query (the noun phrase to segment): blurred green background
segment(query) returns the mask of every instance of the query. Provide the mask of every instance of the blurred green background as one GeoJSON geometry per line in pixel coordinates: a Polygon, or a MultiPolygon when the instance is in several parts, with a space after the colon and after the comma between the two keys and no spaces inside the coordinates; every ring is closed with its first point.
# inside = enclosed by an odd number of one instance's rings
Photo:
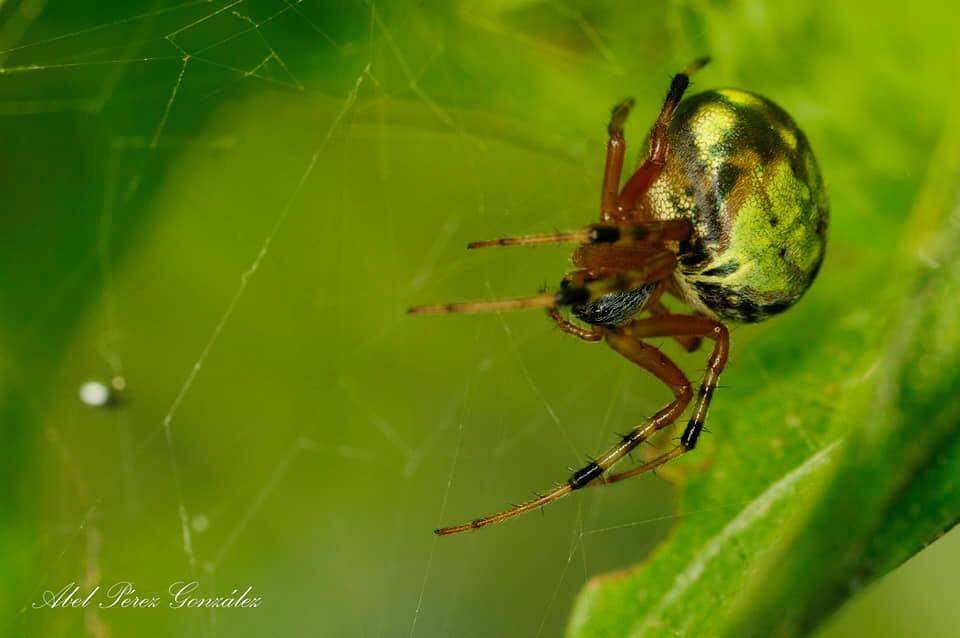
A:
{"type": "MultiPolygon", "coordinates": [[[[503,507],[547,486],[663,402],[665,391],[607,350],[560,337],[540,314],[409,318],[403,313],[410,304],[527,293],[558,281],[568,264],[566,248],[465,254],[468,240],[579,226],[596,218],[606,119],[611,105],[628,94],[639,101],[627,131],[633,157],[673,73],[699,54],[715,56],[696,86],[739,86],[767,95],[786,107],[806,130],[819,157],[832,197],[831,245],[820,279],[802,305],[767,325],[739,329],[710,439],[723,439],[722,415],[758,384],[795,364],[822,323],[865,320],[856,313],[900,243],[904,220],[920,190],[955,92],[958,22],[953,8],[941,2],[724,2],[526,1],[387,3],[257,0],[131,1],[59,6],[39,0],[0,2],[0,397],[7,506],[0,510],[1,628],[14,636],[262,636],[554,636],[562,633],[573,597],[589,576],[639,562],[668,532],[676,513],[669,473],[560,502],[542,512],[471,536],[436,540],[429,530],[503,507]],[[264,601],[256,610],[32,609],[43,593],[77,581],[85,589],[128,580],[149,597],[184,579],[199,581],[203,596],[251,588],[264,601]],[[93,409],[77,399],[82,382],[123,377],[128,387],[113,407],[93,409]]],[[[845,607],[821,636],[957,636],[956,574],[960,567],[960,535],[948,535],[845,607]]],[[[667,348],[694,375],[703,359],[667,348]]]]}

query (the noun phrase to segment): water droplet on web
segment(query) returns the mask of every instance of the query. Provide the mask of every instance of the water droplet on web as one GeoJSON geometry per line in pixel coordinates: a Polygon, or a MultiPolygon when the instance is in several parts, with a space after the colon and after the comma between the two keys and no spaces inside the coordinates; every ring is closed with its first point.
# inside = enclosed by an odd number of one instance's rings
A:
{"type": "Polygon", "coordinates": [[[88,406],[97,407],[101,407],[109,403],[111,396],[111,391],[106,385],[98,381],[88,381],[81,385],[78,393],[81,401],[88,406]]]}
{"type": "Polygon", "coordinates": [[[191,526],[195,532],[202,533],[206,531],[209,527],[209,520],[207,516],[203,514],[197,514],[192,517],[191,526]]]}

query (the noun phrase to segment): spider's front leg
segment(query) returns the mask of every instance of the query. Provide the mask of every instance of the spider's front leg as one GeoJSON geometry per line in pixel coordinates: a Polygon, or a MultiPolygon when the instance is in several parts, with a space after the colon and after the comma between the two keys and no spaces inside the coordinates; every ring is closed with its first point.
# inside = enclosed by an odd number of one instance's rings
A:
{"type": "Polygon", "coordinates": [[[570,276],[568,283],[555,293],[547,293],[525,298],[455,303],[412,307],[407,312],[415,314],[477,313],[536,308],[554,308],[587,304],[609,293],[633,289],[650,282],[662,281],[676,268],[676,254],[670,250],[662,248],[643,254],[635,260],[636,267],[600,272],[598,278],[591,278],[588,271],[577,271],[570,276]]]}

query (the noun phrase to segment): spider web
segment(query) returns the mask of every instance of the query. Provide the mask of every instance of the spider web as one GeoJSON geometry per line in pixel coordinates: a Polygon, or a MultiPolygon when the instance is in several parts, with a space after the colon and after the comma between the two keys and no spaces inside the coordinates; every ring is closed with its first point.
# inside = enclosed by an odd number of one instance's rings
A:
{"type": "MultiPolygon", "coordinates": [[[[604,84],[616,88],[634,65],[617,57],[591,13],[565,4],[547,12],[561,34],[526,30],[523,2],[511,7],[519,22],[501,22],[497,13],[468,5],[451,20],[366,3],[336,10],[302,1],[197,0],[133,11],[121,4],[61,28],[56,8],[27,0],[8,6],[0,35],[0,80],[7,82],[0,110],[8,118],[81,114],[98,132],[102,184],[100,201],[84,209],[92,238],[77,269],[49,294],[48,315],[86,308],[51,388],[36,476],[42,488],[36,558],[15,622],[29,634],[142,635],[259,635],[265,633],[380,636],[557,635],[575,594],[590,576],[637,560],[666,532],[673,517],[668,484],[655,479],[565,502],[478,536],[436,540],[429,529],[490,511],[548,486],[657,406],[664,392],[607,353],[562,339],[540,317],[510,316],[414,322],[402,313],[409,303],[459,296],[525,294],[566,266],[562,250],[463,256],[462,242],[491,234],[582,225],[598,184],[603,116],[614,92],[584,118],[528,111],[530,100],[497,96],[504,113],[494,113],[459,76],[471,64],[449,54],[458,29],[472,30],[491,45],[534,51],[541,64],[552,55],[595,58],[604,84]],[[265,601],[258,610],[33,610],[42,592],[75,581],[85,590],[130,580],[143,595],[164,594],[171,581],[198,580],[200,596],[226,595],[249,586],[265,601]],[[86,378],[123,379],[128,386],[114,408],[93,410],[75,400],[76,387],[86,378]],[[557,37],[581,43],[574,55],[557,45],[557,37]],[[90,291],[81,302],[69,295],[77,286],[90,291]]],[[[665,77],[671,62],[662,56],[645,65],[665,77]]]]}

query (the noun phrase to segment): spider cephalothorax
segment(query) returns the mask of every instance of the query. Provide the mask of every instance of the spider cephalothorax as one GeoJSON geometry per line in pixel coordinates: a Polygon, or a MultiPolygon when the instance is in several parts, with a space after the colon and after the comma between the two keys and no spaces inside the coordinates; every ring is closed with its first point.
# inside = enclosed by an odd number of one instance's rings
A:
{"type": "Polygon", "coordinates": [[[644,161],[621,188],[620,181],[625,151],[623,123],[634,101],[627,100],[614,108],[608,128],[609,136],[602,191],[600,223],[578,231],[470,243],[469,248],[570,242],[580,244],[571,257],[578,270],[565,275],[557,292],[521,299],[412,307],[411,313],[477,312],[542,307],[563,331],[589,342],[605,341],[617,352],[654,375],[671,389],[675,400],[636,427],[603,455],[575,473],[565,483],[528,502],[463,525],[435,530],[441,536],[486,526],[534,509],[586,486],[607,484],[649,471],[695,447],[729,350],[729,334],[722,321],[757,322],[786,310],[802,296],[817,275],[824,256],[828,218],[827,197],[818,166],[804,134],[781,108],[763,97],[735,89],[708,91],[681,101],[692,73],[708,61],[702,58],[673,78],[666,100],[650,132],[644,161]],[[638,467],[615,475],[607,472],[636,446],[680,417],[693,399],[691,385],[684,373],[661,351],[643,340],[670,336],[691,351],[706,337],[714,343],[690,418],[676,447],[638,467]],[[665,292],[689,304],[698,314],[672,314],[659,300],[665,292]],[[559,313],[564,306],[588,326],[574,324],[559,313]]]}

